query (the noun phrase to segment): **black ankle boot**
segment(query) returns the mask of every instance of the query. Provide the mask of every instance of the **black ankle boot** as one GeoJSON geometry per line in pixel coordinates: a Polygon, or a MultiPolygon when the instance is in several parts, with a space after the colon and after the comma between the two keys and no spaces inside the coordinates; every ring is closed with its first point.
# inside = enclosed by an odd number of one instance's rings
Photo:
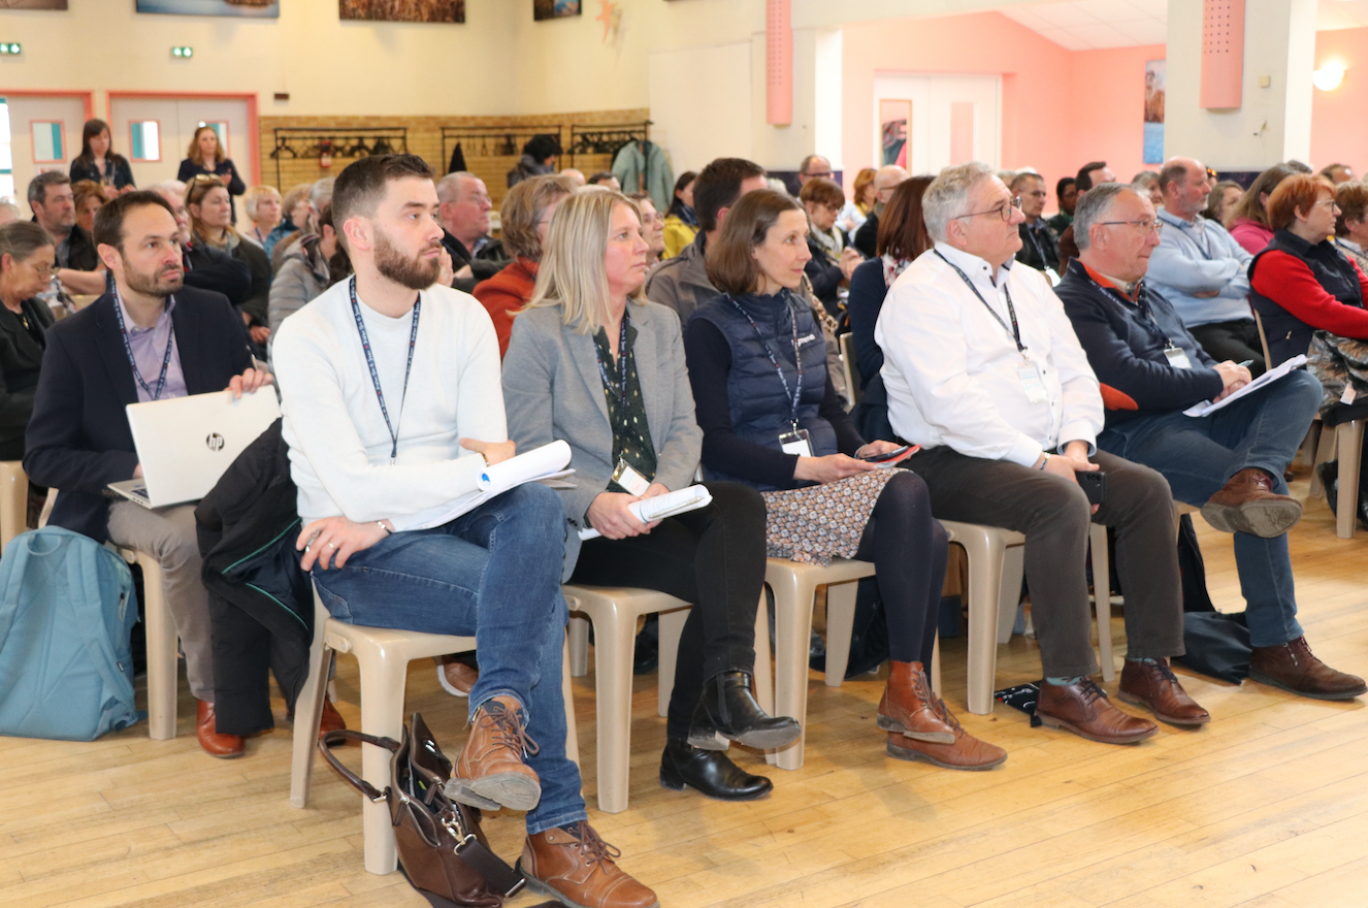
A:
{"type": "Polygon", "coordinates": [[[800,735],[800,724],[791,717],[769,717],[759,706],[751,693],[750,676],[747,672],[732,671],[720,673],[705,683],[702,695],[693,715],[688,740],[689,745],[706,750],[726,750],[730,741],[761,749],[784,747],[800,735]]]}
{"type": "Polygon", "coordinates": [[[697,749],[682,741],[669,739],[663,753],[660,772],[661,786],[677,792],[691,787],[711,798],[728,801],[741,801],[757,799],[769,793],[774,786],[768,778],[747,773],[731,761],[724,752],[697,749]]]}

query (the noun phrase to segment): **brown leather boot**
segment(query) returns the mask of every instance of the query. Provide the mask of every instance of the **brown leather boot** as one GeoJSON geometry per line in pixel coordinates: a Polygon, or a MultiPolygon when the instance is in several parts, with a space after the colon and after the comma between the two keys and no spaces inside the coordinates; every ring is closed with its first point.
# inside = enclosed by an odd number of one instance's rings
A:
{"type": "Polygon", "coordinates": [[[1312,654],[1303,635],[1281,646],[1265,647],[1253,647],[1249,677],[1258,682],[1275,686],[1296,694],[1321,700],[1348,700],[1364,694],[1368,689],[1363,679],[1332,669],[1312,654]]]}
{"type": "Polygon", "coordinates": [[[463,698],[468,697],[479,677],[479,669],[459,660],[456,656],[438,657],[437,674],[439,683],[446,692],[454,696],[463,698]]]}
{"type": "Polygon", "coordinates": [[[530,811],[539,802],[541,790],[537,773],[524,762],[524,753],[537,753],[539,747],[527,734],[521,706],[513,697],[501,696],[490,699],[479,707],[472,720],[471,732],[444,790],[448,797],[465,804],[491,810],[502,808],[530,811]]]}
{"type": "Polygon", "coordinates": [[[1302,505],[1296,499],[1274,492],[1274,479],[1262,469],[1247,468],[1235,474],[1201,509],[1202,515],[1210,525],[1223,532],[1243,532],[1265,538],[1273,538],[1285,533],[1298,522],[1302,514],[1302,505]]]}
{"type": "Polygon", "coordinates": [[[197,716],[197,739],[204,751],[210,755],[219,758],[233,758],[241,756],[244,752],[244,738],[238,735],[221,734],[216,731],[216,719],[213,704],[205,701],[198,701],[197,716]]]}
{"type": "Polygon", "coordinates": [[[938,744],[910,739],[902,734],[894,732],[887,736],[886,751],[889,756],[908,761],[922,760],[942,768],[957,770],[978,771],[991,769],[1003,763],[1008,756],[1005,750],[969,735],[951,713],[940,698],[935,697],[935,706],[938,716],[953,729],[955,736],[953,744],[938,744]]]}
{"type": "Polygon", "coordinates": [[[956,739],[955,729],[936,712],[934,695],[931,691],[922,663],[890,661],[891,672],[878,708],[877,726],[882,730],[900,733],[910,739],[924,742],[954,746],[956,739]]]}
{"type": "Polygon", "coordinates": [[[325,696],[321,712],[319,733],[320,738],[330,732],[345,730],[346,726],[345,721],[329,698],[325,696]]]}
{"type": "Polygon", "coordinates": [[[1086,739],[1109,744],[1132,744],[1153,736],[1158,730],[1155,723],[1130,715],[1111,704],[1105,692],[1089,678],[1083,677],[1076,683],[1068,685],[1042,684],[1035,711],[1045,726],[1069,730],[1086,739]]]}
{"type": "Polygon", "coordinates": [[[1161,721],[1178,725],[1200,725],[1210,721],[1210,714],[1187,694],[1170,668],[1167,658],[1155,659],[1152,663],[1129,659],[1125,660],[1119,688],[1119,698],[1125,702],[1147,708],[1161,721]]]}
{"type": "Polygon", "coordinates": [[[634,879],[615,864],[621,852],[602,840],[586,821],[581,821],[568,828],[554,828],[528,837],[516,868],[526,877],[527,887],[532,891],[558,899],[573,908],[657,908],[659,902],[654,892],[634,879]]]}

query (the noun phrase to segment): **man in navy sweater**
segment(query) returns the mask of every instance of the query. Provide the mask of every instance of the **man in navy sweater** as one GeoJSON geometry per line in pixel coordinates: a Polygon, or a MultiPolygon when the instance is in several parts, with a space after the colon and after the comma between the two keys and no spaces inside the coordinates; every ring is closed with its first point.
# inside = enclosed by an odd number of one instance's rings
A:
{"type": "MultiPolygon", "coordinates": [[[[1320,385],[1313,376],[1298,370],[1204,417],[1187,417],[1182,410],[1205,401],[1226,399],[1251,380],[1243,364],[1213,361],[1187,329],[1167,299],[1144,285],[1143,278],[1163,227],[1148,199],[1122,183],[1095,187],[1078,203],[1073,228],[1081,252],[1056,290],[1105,393],[1108,409],[1098,448],[1159,470],[1170,482],[1174,499],[1202,506],[1203,516],[1217,529],[1235,534],[1235,552],[1253,650],[1250,675],[1255,680],[1317,699],[1349,699],[1366,692],[1364,680],[1329,668],[1311,653],[1296,619],[1297,608],[1286,531],[1300,519],[1301,505],[1288,495],[1283,473],[1295,454],[1321,399],[1320,385]]],[[[1127,663],[1120,687],[1123,700],[1151,705],[1161,718],[1181,723],[1194,721],[1192,710],[1176,696],[1167,664],[1127,663]]]]}

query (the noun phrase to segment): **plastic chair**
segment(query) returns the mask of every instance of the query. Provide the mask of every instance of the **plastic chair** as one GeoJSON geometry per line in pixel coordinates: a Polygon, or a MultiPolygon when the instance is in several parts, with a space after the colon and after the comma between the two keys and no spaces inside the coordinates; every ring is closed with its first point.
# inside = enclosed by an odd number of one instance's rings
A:
{"type": "Polygon", "coordinates": [[[1333,428],[1333,457],[1325,458],[1338,460],[1336,516],[1336,534],[1340,539],[1354,539],[1357,523],[1358,499],[1360,475],[1360,463],[1364,433],[1364,422],[1359,419],[1340,423],[1333,428]]]}
{"type": "Polygon", "coordinates": [[[838,337],[838,341],[846,385],[850,392],[852,407],[860,401],[862,394],[860,384],[862,377],[860,372],[853,345],[853,336],[848,332],[838,337]]]}
{"type": "Polygon", "coordinates": [[[27,527],[27,500],[29,485],[27,477],[23,470],[21,461],[0,461],[0,553],[6,548],[12,539],[26,531],[27,527]]]}
{"type": "Polygon", "coordinates": [[[121,548],[117,551],[129,565],[136,564],[141,568],[143,579],[143,607],[146,643],[149,738],[156,740],[168,740],[176,737],[178,696],[178,635],[164,597],[161,567],[154,556],[136,550],[121,548]]]}
{"type": "MultiPolygon", "coordinates": [[[[360,666],[361,726],[362,733],[400,739],[404,723],[404,699],[409,661],[416,659],[475,650],[475,637],[441,635],[354,625],[332,618],[315,593],[314,633],[309,676],[296,702],[290,800],[297,809],[307,807],[328,672],[335,651],[354,654],[360,666]]],[[[390,874],[397,868],[397,850],[387,804],[363,798],[364,865],[369,873],[390,874]]],[[[390,753],[382,748],[362,744],[362,777],[383,792],[390,782],[390,753]]],[[[578,765],[577,733],[567,663],[563,657],[562,687],[566,706],[567,756],[578,765]]]]}
{"type": "MultiPolygon", "coordinates": [[[[657,612],[659,619],[659,670],[657,688],[657,714],[666,717],[672,691],[679,642],[690,603],[660,592],[636,588],[568,585],[562,587],[572,613],[569,642],[571,674],[582,675],[587,672],[587,630],[592,621],[595,637],[595,665],[598,802],[600,811],[613,814],[627,809],[629,799],[631,712],[634,655],[638,618],[657,612]]],[[[769,707],[774,698],[770,677],[767,609],[762,598],[757,610],[754,679],[756,699],[763,706],[769,707]]]]}

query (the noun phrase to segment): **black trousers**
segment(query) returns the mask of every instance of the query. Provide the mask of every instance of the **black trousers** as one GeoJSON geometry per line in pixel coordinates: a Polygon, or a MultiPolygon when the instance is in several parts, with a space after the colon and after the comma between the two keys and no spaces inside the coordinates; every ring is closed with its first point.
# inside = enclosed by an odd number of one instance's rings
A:
{"type": "Polygon", "coordinates": [[[671,739],[685,740],[705,681],[725,671],[754,672],[754,622],[765,575],[766,552],[765,531],[766,509],[760,493],[739,483],[711,482],[705,484],[713,498],[710,506],[669,518],[645,535],[618,540],[600,538],[584,542],[570,583],[636,587],[660,591],[693,604],[682,631],[666,732],[671,739]]]}
{"type": "Polygon", "coordinates": [[[1206,353],[1219,362],[1230,360],[1237,363],[1252,360],[1249,370],[1252,377],[1257,378],[1268,368],[1263,355],[1257,324],[1251,318],[1227,322],[1200,325],[1190,328],[1190,332],[1206,353]]]}

